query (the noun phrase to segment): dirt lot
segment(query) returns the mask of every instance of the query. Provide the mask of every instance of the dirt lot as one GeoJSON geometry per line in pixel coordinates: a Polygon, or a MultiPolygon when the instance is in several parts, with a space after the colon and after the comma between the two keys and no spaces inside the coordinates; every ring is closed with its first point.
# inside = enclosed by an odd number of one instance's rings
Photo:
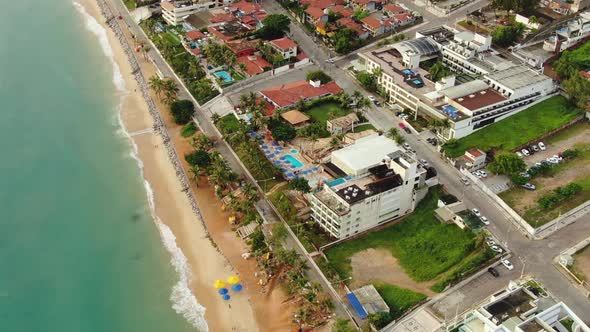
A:
{"type": "MultiPolygon", "coordinates": [[[[532,192],[519,187],[515,187],[500,194],[502,199],[534,226],[539,226],[549,221],[580,203],[576,199],[558,204],[553,210],[541,211],[536,210],[538,199],[558,187],[574,182],[580,183],[587,182],[590,177],[590,166],[589,155],[587,151],[575,158],[557,166],[552,176],[540,176],[530,181],[538,188],[532,192]]],[[[530,165],[567,149],[576,148],[581,149],[590,146],[590,124],[585,122],[574,126],[562,132],[546,141],[547,150],[524,159],[530,165]]],[[[587,195],[588,188],[584,188],[583,192],[578,194],[577,198],[584,200],[582,196],[587,195]]]]}
{"type": "Polygon", "coordinates": [[[588,246],[574,256],[575,260],[574,267],[577,273],[578,273],[585,277],[584,279],[587,281],[590,280],[590,246],[588,246]]]}
{"type": "Polygon", "coordinates": [[[384,249],[371,249],[373,248],[356,253],[351,257],[352,275],[354,281],[352,287],[359,287],[368,283],[374,280],[382,281],[391,284],[430,296],[435,294],[430,288],[434,283],[433,281],[425,282],[416,282],[407,275],[399,264],[397,259],[392,256],[390,252],[384,249]]]}

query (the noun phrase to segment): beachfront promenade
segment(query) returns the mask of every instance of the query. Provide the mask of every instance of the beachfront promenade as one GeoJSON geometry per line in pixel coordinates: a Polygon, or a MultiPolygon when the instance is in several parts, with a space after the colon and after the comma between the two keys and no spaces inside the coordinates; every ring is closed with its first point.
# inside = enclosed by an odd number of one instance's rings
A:
{"type": "MultiPolygon", "coordinates": [[[[161,135],[169,158],[173,165],[180,183],[190,202],[193,211],[206,229],[205,224],[194,196],[190,188],[188,178],[181,165],[179,157],[166,130],[162,118],[149,94],[149,87],[141,71],[129,42],[122,30],[126,28],[133,34],[143,40],[149,40],[142,30],[132,19],[121,1],[115,0],[97,0],[103,15],[121,43],[129,59],[136,80],[140,88],[154,122],[154,131],[161,135]],[[118,16],[122,16],[122,20],[118,20],[118,16]]],[[[148,54],[151,61],[162,75],[174,79],[180,88],[178,95],[179,99],[189,99],[198,104],[180,80],[164,60],[153,44],[148,54]]],[[[307,270],[307,275],[310,280],[319,283],[333,298],[336,316],[349,318],[340,299],[336,295],[329,291],[330,286],[317,267],[307,270]]],[[[235,156],[226,142],[220,139],[221,143],[216,145],[216,149],[228,163],[235,173],[246,176],[247,172],[242,164],[235,156]]],[[[198,106],[194,118],[201,131],[209,136],[221,138],[213,124],[209,115],[198,106]]],[[[295,238],[290,238],[285,242],[288,248],[297,250],[300,255],[309,261],[311,260],[306,254],[295,238]]],[[[259,204],[265,207],[265,218],[272,221],[281,220],[270,207],[268,203],[264,197],[259,204]]]]}

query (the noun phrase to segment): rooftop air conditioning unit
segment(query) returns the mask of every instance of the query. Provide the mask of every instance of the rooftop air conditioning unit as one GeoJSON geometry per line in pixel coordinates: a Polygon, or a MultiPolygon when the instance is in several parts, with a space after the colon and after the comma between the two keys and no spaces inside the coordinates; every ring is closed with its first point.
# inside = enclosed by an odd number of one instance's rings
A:
{"type": "Polygon", "coordinates": [[[352,197],[356,197],[357,195],[357,193],[353,193],[352,196],[352,197]]]}
{"type": "Polygon", "coordinates": [[[345,198],[346,200],[350,200],[350,196],[346,195],[345,198]]]}
{"type": "Polygon", "coordinates": [[[370,195],[371,192],[368,190],[366,190],[365,193],[365,195],[370,195]]]}
{"type": "Polygon", "coordinates": [[[459,103],[460,102],[464,101],[464,98],[458,98],[459,103]]]}
{"type": "Polygon", "coordinates": [[[485,95],[486,93],[485,89],[484,91],[481,91],[480,93],[481,95],[485,95]]]}
{"type": "Polygon", "coordinates": [[[475,96],[476,95],[473,94],[469,95],[469,98],[474,98],[475,96]]]}

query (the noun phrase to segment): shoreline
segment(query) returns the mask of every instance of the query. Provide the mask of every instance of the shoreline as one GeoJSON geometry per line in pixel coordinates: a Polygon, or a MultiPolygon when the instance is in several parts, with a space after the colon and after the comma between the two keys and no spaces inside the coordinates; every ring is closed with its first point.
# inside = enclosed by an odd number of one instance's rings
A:
{"type": "MultiPolygon", "coordinates": [[[[224,279],[236,273],[225,256],[214,246],[177,154],[155,103],[151,98],[142,71],[142,64],[136,62],[126,44],[125,36],[115,33],[114,29],[118,29],[118,23],[105,21],[111,10],[99,1],[81,0],[80,5],[106,30],[113,57],[119,68],[127,89],[119,114],[122,127],[133,146],[134,154],[142,173],[154,219],[165,247],[172,254],[171,263],[179,275],[179,280],[172,290],[171,299],[173,308],[199,330],[232,330],[255,331],[259,330],[246,292],[235,294],[229,302],[223,302],[212,285],[215,279],[224,279]],[[135,136],[131,136],[133,132],[141,132],[135,136]]],[[[137,57],[138,62],[148,62],[137,57]]]]}

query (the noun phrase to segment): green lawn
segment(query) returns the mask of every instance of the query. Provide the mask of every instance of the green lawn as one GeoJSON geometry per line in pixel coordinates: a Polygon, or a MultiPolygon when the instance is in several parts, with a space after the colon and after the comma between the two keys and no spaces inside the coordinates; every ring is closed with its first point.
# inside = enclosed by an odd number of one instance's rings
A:
{"type": "Polygon", "coordinates": [[[351,241],[345,242],[326,251],[330,264],[339,274],[343,279],[351,275],[351,269],[350,260],[352,255],[369,248],[384,248],[391,251],[392,255],[397,258],[407,274],[416,281],[425,281],[433,279],[459,263],[476,249],[477,243],[475,234],[468,230],[464,231],[453,224],[443,224],[434,217],[434,211],[437,207],[437,201],[441,192],[441,188],[432,188],[427,196],[417,207],[413,214],[398,223],[351,241]]]}
{"type": "Polygon", "coordinates": [[[402,313],[411,308],[418,303],[426,299],[426,296],[422,294],[390,284],[379,282],[372,282],[372,283],[387,304],[394,319],[399,318],[402,314],[402,313]]]}
{"type": "Polygon", "coordinates": [[[368,130],[372,130],[376,131],[376,129],[373,125],[369,123],[370,124],[364,124],[359,126],[355,126],[353,132],[356,133],[362,132],[368,130]]]}
{"type": "Polygon", "coordinates": [[[181,132],[181,136],[186,138],[191,136],[195,134],[197,130],[197,128],[194,122],[190,121],[192,122],[190,122],[182,127],[181,132]]]}
{"type": "Polygon", "coordinates": [[[216,123],[216,125],[220,130],[223,135],[231,134],[232,133],[236,132],[239,128],[239,121],[233,114],[229,114],[224,116],[216,123]]]}
{"type": "Polygon", "coordinates": [[[509,151],[550,131],[561,126],[579,116],[583,111],[569,106],[566,99],[561,96],[554,96],[523,111],[499,122],[493,124],[466,137],[459,139],[457,146],[453,148],[445,147],[445,151],[449,157],[459,157],[469,148],[476,147],[487,152],[493,149],[496,149],[509,151]]]}
{"type": "Polygon", "coordinates": [[[322,123],[324,126],[331,114],[334,118],[339,117],[346,115],[351,112],[342,108],[339,104],[331,102],[327,102],[316,106],[306,111],[307,115],[311,117],[314,121],[322,123]]]}
{"type": "Polygon", "coordinates": [[[129,10],[133,10],[137,8],[137,4],[135,0],[125,0],[123,1],[125,5],[129,10]]]}

